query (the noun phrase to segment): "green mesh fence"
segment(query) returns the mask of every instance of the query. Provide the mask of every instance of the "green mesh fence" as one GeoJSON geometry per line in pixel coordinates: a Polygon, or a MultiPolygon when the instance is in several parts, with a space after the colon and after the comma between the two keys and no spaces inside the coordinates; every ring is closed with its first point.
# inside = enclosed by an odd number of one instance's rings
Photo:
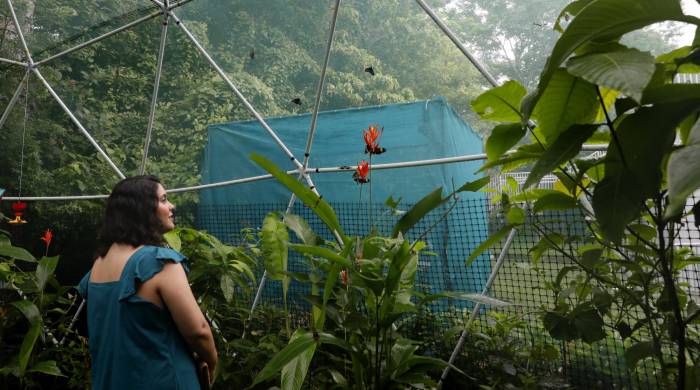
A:
{"type": "MultiPolygon", "coordinates": [[[[469,248],[474,248],[487,238],[484,230],[470,227],[488,214],[489,231],[493,232],[503,226],[505,219],[484,200],[474,199],[462,199],[446,220],[424,237],[429,246],[427,250],[434,254],[420,258],[417,280],[419,288],[433,292],[446,290],[480,292],[486,282],[482,275],[490,273],[503,246],[505,239],[468,267],[464,261],[469,255],[469,248]],[[464,232],[455,239],[455,232],[464,232]]],[[[538,316],[529,316],[528,331],[518,336],[544,338],[558,346],[560,353],[559,367],[574,386],[600,389],[623,388],[655,389],[661,386],[658,365],[648,359],[639,363],[637,369],[631,370],[625,365],[623,354],[626,344],[616,332],[590,345],[583,342],[560,342],[549,337],[538,316]]],[[[561,269],[572,264],[568,259],[550,252],[541,259],[539,273],[532,269],[529,251],[539,240],[539,236],[528,221],[519,231],[506,254],[505,261],[491,289],[492,297],[519,304],[517,306],[497,310],[525,312],[552,306],[553,294],[543,286],[547,281],[554,279],[561,269]]],[[[226,242],[239,243],[241,228],[258,229],[267,212],[284,210],[287,204],[276,204],[209,206],[199,208],[198,223],[226,242]]],[[[441,300],[430,308],[437,320],[428,328],[434,332],[442,332],[448,327],[465,322],[472,306],[464,301],[441,300]]],[[[342,216],[341,223],[347,234],[358,235],[368,233],[369,211],[366,204],[346,203],[331,203],[332,207],[342,216]]],[[[545,216],[547,228],[565,234],[583,234],[586,227],[583,217],[577,212],[556,212],[545,216]]],[[[690,216],[685,220],[676,244],[691,248],[700,255],[700,231],[690,216]]],[[[382,234],[389,234],[396,218],[388,214],[384,205],[375,205],[372,210],[373,226],[382,234]]],[[[690,294],[697,299],[700,295],[700,267],[687,267],[681,277],[688,286],[690,294]]],[[[327,230],[310,209],[296,204],[293,213],[303,216],[317,233],[331,240],[327,230]]],[[[293,281],[289,294],[291,305],[302,311],[308,308],[302,297],[310,292],[305,286],[293,281]]],[[[262,295],[264,302],[281,304],[281,288],[278,282],[268,280],[262,295]]],[[[415,239],[428,227],[439,219],[444,210],[435,210],[408,234],[409,239],[415,239]]],[[[290,270],[297,273],[307,270],[301,259],[290,252],[290,270]]],[[[478,326],[490,326],[483,317],[478,326]]],[[[688,199],[694,205],[700,197],[688,199]]],[[[628,318],[632,324],[635,318],[628,318]]]]}

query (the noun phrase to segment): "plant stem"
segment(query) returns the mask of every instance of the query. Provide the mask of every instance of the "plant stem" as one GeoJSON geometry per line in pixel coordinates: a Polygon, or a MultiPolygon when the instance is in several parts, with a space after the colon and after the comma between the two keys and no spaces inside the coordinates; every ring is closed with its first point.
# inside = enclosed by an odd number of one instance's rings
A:
{"type": "Polygon", "coordinates": [[[372,218],[372,170],[373,172],[372,164],[372,154],[370,151],[369,158],[369,193],[368,197],[369,199],[368,203],[369,223],[369,233],[371,233],[373,227],[372,218]]]}
{"type": "MultiPolygon", "coordinates": [[[[673,257],[673,241],[669,242],[667,247],[666,239],[665,235],[666,231],[667,223],[663,218],[663,200],[660,195],[656,198],[657,220],[657,228],[659,244],[659,249],[658,254],[661,267],[661,273],[665,283],[665,287],[669,292],[671,302],[676,324],[675,325],[677,334],[678,374],[677,388],[681,390],[685,389],[686,376],[685,335],[685,323],[682,316],[680,304],[674,280],[672,268],[673,257]]],[[[669,236],[673,238],[673,221],[669,224],[669,236]]]]}

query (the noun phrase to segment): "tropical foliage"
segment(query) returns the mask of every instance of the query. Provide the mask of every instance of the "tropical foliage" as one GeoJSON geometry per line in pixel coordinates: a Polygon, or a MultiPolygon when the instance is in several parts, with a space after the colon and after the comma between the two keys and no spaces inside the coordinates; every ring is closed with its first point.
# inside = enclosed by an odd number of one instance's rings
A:
{"type": "MultiPolygon", "coordinates": [[[[542,319],[550,334],[557,339],[593,342],[603,339],[611,329],[627,341],[625,357],[630,369],[646,357],[656,359],[667,385],[683,389],[697,388],[700,378],[698,331],[698,305],[688,293],[689,286],[679,281],[681,270],[699,261],[691,250],[674,245],[683,215],[700,212],[700,205],[686,207],[687,196],[700,187],[699,152],[697,145],[699,133],[700,87],[673,83],[676,74],[700,72],[696,57],[699,41],[655,57],[620,43],[620,36],[656,22],[680,21],[697,25],[700,20],[683,14],[678,1],[581,0],[568,4],[554,23],[563,30],[546,63],[536,88],[529,94],[514,80],[483,94],[472,104],[489,119],[503,121],[486,141],[490,160],[483,168],[502,167],[503,171],[530,163],[532,169],[520,195],[503,200],[507,211],[527,206],[534,213],[532,225],[539,232],[541,240],[531,251],[535,265],[546,251],[553,251],[571,260],[573,266],[565,267],[549,285],[556,298],[555,305],[545,312],[542,319]],[[585,218],[587,230],[585,236],[552,229],[551,211],[577,209],[585,218]],[[607,143],[608,153],[602,157],[577,159],[584,143],[607,143]],[[554,190],[530,189],[551,171],[560,179],[554,190]],[[531,142],[510,153],[503,153],[527,134],[531,142]]],[[[510,224],[490,241],[501,239],[505,233],[526,221],[510,219],[510,224]]]]}

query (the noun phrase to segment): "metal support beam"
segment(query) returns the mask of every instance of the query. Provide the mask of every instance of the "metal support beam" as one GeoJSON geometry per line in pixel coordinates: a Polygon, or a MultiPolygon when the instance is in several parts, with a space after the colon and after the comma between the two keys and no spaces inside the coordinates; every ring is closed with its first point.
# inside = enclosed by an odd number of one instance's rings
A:
{"type": "MultiPolygon", "coordinates": [[[[316,95],[309,133],[307,139],[302,167],[299,173],[298,180],[307,175],[306,171],[310,157],[311,148],[317,125],[317,120],[322,96],[324,88],[326,74],[334,39],[337,19],[339,11],[341,0],[336,0],[335,6],[331,20],[330,29],[324,60],[317,89],[316,95]]],[[[268,272],[264,271],[257,289],[255,297],[250,310],[249,323],[252,319],[253,313],[259,303],[266,280],[268,272]]],[[[285,214],[291,212],[296,199],[296,195],[292,192],[285,214]]],[[[336,237],[341,245],[343,245],[342,240],[336,237]]]]}
{"type": "Polygon", "coordinates": [[[424,0],[415,0],[418,4],[430,17],[437,25],[449,38],[487,80],[494,88],[500,84],[496,80],[480,62],[480,61],[471,54],[464,45],[449,27],[441,20],[424,0]]]}
{"type": "Polygon", "coordinates": [[[4,58],[0,58],[0,62],[8,63],[11,64],[25,67],[29,65],[28,64],[23,62],[16,61],[4,58]]]}
{"type": "MultiPolygon", "coordinates": [[[[467,334],[472,322],[475,320],[482,306],[482,303],[477,303],[474,307],[468,320],[465,325],[457,344],[454,349],[438,383],[438,389],[440,389],[450,370],[466,339],[467,334]]],[[[513,240],[518,231],[514,228],[509,234],[503,247],[500,253],[497,261],[482,291],[481,295],[487,295],[505,259],[505,256],[513,240]]]]}
{"type": "MultiPolygon", "coordinates": [[[[395,169],[445,164],[454,163],[483,160],[487,159],[486,154],[476,154],[474,155],[468,155],[427,160],[420,160],[405,162],[378,164],[372,165],[371,170],[395,169]]],[[[268,174],[250,177],[194,186],[177,188],[168,190],[169,193],[181,193],[221,187],[263,180],[272,179],[273,175],[268,174]]],[[[35,197],[23,197],[22,200],[33,201],[57,201],[80,200],[106,199],[108,195],[86,195],[84,196],[57,196],[35,197]]],[[[351,172],[353,169],[346,166],[334,167],[308,168],[306,173],[322,173],[345,172],[351,172]]],[[[602,151],[606,150],[606,145],[584,145],[582,150],[587,151],[602,151]]],[[[291,175],[300,173],[298,169],[285,171],[291,175]]],[[[2,197],[6,200],[16,200],[16,198],[10,197],[2,197]]],[[[512,150],[505,155],[515,152],[512,150]]]]}
{"type": "Polygon", "coordinates": [[[153,91],[148,122],[145,140],[144,144],[142,160],[139,172],[142,176],[144,174],[147,161],[156,109],[160,79],[162,71],[163,61],[167,36],[169,12],[168,9],[168,0],[165,0],[163,8],[163,24],[157,61],[157,65],[153,91]]]}
{"type": "Polygon", "coordinates": [[[21,44],[26,56],[28,65],[32,67],[33,63],[32,58],[21,27],[18,20],[13,6],[11,0],[7,0],[7,3],[10,10],[13,21],[17,30],[17,34],[20,39],[21,44]]]}
{"type": "Polygon", "coordinates": [[[3,113],[2,117],[0,117],[0,130],[3,127],[11,111],[14,107],[17,101],[24,86],[24,84],[28,78],[29,74],[29,69],[27,71],[21,80],[11,99],[8,104],[8,105],[3,113]]]}
{"type": "Polygon", "coordinates": [[[61,99],[46,80],[38,69],[34,67],[32,70],[39,79],[42,82],[49,92],[74,123],[93,146],[112,168],[122,180],[125,176],[85,128],[61,99]]]}

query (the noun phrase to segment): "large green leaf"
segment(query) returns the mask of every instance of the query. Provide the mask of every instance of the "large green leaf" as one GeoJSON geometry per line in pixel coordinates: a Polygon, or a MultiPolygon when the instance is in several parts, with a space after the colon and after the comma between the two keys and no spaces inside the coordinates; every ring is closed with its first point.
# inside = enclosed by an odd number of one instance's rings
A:
{"type": "Polygon", "coordinates": [[[168,232],[163,235],[164,238],[169,246],[173,249],[177,251],[180,251],[182,246],[182,242],[178,234],[179,230],[180,229],[176,229],[168,232]]]}
{"type": "Polygon", "coordinates": [[[252,385],[268,380],[282,370],[289,362],[308,351],[311,346],[317,343],[312,333],[308,332],[299,333],[295,339],[291,340],[287,346],[286,346],[273,357],[257,375],[252,385]]]}
{"type": "Polygon", "coordinates": [[[24,376],[25,371],[31,355],[33,349],[41,330],[41,323],[38,321],[33,323],[30,327],[29,331],[25,335],[23,341],[21,345],[18,360],[18,364],[20,377],[24,376]]]}
{"type": "Polygon", "coordinates": [[[262,232],[261,245],[264,255],[264,262],[265,268],[271,278],[277,280],[283,279],[287,270],[288,256],[288,245],[289,239],[286,225],[281,221],[276,213],[269,213],[263,221],[262,232]]]}
{"type": "Polygon", "coordinates": [[[578,48],[587,42],[596,41],[612,41],[628,32],[636,30],[655,23],[671,20],[682,21],[697,24],[699,19],[683,14],[678,0],[596,0],[581,9],[573,20],[567,27],[557,42],[541,74],[538,89],[535,93],[523,102],[521,111],[527,120],[532,110],[538,102],[548,84],[561,65],[578,48]]]}
{"type": "Polygon", "coordinates": [[[700,88],[695,84],[669,84],[646,89],[643,96],[642,104],[676,104],[691,101],[700,102],[700,88]]]}
{"type": "Polygon", "coordinates": [[[569,59],[566,66],[569,73],[595,84],[617,90],[639,102],[642,96],[642,92],[651,78],[655,70],[655,59],[651,54],[634,49],[625,49],[608,52],[587,54],[569,59]]]}
{"type": "Polygon", "coordinates": [[[491,178],[490,176],[486,176],[479,179],[463,184],[456,192],[462,192],[466,191],[470,192],[474,192],[478,191],[490,183],[491,178]]]}
{"type": "Polygon", "coordinates": [[[666,212],[667,217],[675,215],[681,212],[685,206],[687,197],[697,189],[700,188],[700,119],[693,127],[688,137],[687,145],[676,150],[671,154],[668,165],[668,186],[670,203],[666,212]]]}
{"type": "Polygon", "coordinates": [[[39,263],[35,272],[36,278],[36,282],[38,291],[43,291],[44,288],[47,281],[53,274],[56,268],[58,261],[58,256],[53,257],[45,257],[40,259],[39,263]]]}
{"type": "Polygon", "coordinates": [[[352,268],[352,263],[346,258],[341,256],[335,252],[329,249],[321,247],[295,244],[289,244],[290,248],[300,253],[305,254],[309,254],[327,259],[333,263],[339,264],[346,268],[352,268]]]}
{"type": "Polygon", "coordinates": [[[584,124],[591,123],[597,116],[599,104],[595,85],[571,75],[564,70],[558,70],[554,74],[542,95],[532,115],[537,119],[538,125],[535,131],[543,136],[545,144],[550,144],[556,140],[560,134],[575,124],[584,124]]]}
{"type": "Polygon", "coordinates": [[[624,234],[625,227],[633,220],[638,217],[644,202],[646,198],[640,189],[641,185],[634,175],[629,172],[620,172],[615,175],[606,174],[606,177],[596,185],[592,200],[594,212],[598,221],[600,228],[607,238],[615,242],[620,242],[624,234]]]}
{"type": "Polygon", "coordinates": [[[483,305],[488,305],[496,307],[501,307],[512,306],[513,304],[494,298],[485,295],[479,294],[468,293],[460,292],[441,292],[443,293],[434,294],[427,296],[419,301],[419,304],[423,304],[439,299],[444,298],[448,298],[472,301],[472,302],[479,303],[483,305]]]}
{"type": "Polygon", "coordinates": [[[11,305],[21,312],[25,317],[32,325],[37,322],[41,322],[41,316],[39,311],[36,305],[32,301],[26,300],[20,300],[18,301],[11,302],[11,305]]]}
{"type": "Polygon", "coordinates": [[[302,184],[294,177],[282,171],[273,163],[269,160],[257,154],[253,153],[250,158],[264,169],[275,177],[278,181],[284,185],[291,191],[325,223],[331,231],[334,231],[343,236],[344,234],[337,217],[330,205],[308,188],[302,184]]]}
{"type": "Polygon", "coordinates": [[[654,351],[653,342],[649,341],[642,341],[634,344],[630,347],[626,349],[624,354],[625,362],[628,367],[632,369],[636,366],[639,361],[654,355],[654,351]]]}
{"type": "Polygon", "coordinates": [[[565,162],[574,158],[579,152],[584,142],[591,137],[598,127],[597,125],[573,125],[559,136],[552,145],[548,147],[532,169],[523,187],[527,188],[538,183],[547,174],[565,162]]]}
{"type": "Polygon", "coordinates": [[[560,32],[560,33],[564,32],[565,26],[572,19],[586,6],[594,0],[577,0],[568,4],[560,13],[556,20],[554,28],[555,30],[560,32]]]}
{"type": "Polygon", "coordinates": [[[301,217],[297,215],[287,213],[284,216],[284,222],[295,234],[304,244],[309,245],[314,245],[319,243],[319,239],[310,227],[306,221],[301,217]]]}
{"type": "MultiPolygon", "coordinates": [[[[283,367],[281,375],[281,390],[297,390],[301,389],[308,371],[309,366],[315,352],[317,345],[316,343],[312,343],[303,351],[283,367]]],[[[297,329],[291,337],[290,342],[291,342],[309,332],[302,329],[297,329]]]]}
{"type": "Polygon", "coordinates": [[[417,223],[427,214],[446,201],[448,199],[443,199],[442,194],[442,187],[441,186],[423,198],[417,203],[407,212],[402,217],[395,225],[392,232],[392,237],[397,237],[399,233],[404,234],[417,223]]]}
{"type": "Polygon", "coordinates": [[[0,245],[0,257],[6,257],[27,262],[36,262],[36,258],[23,248],[16,247],[8,245],[0,245]]]}
{"type": "Polygon", "coordinates": [[[498,87],[492,89],[482,94],[472,101],[471,105],[475,113],[485,120],[516,122],[520,122],[521,118],[519,110],[520,101],[526,93],[525,88],[516,81],[511,80],[498,87]]]}
{"type": "Polygon", "coordinates": [[[511,232],[515,227],[511,225],[507,225],[502,228],[498,231],[490,236],[475,249],[466,261],[466,265],[468,266],[481,254],[486,250],[498,242],[499,242],[511,232]]]}
{"type": "Polygon", "coordinates": [[[32,372],[38,372],[49,375],[56,376],[64,376],[60,370],[57,366],[55,360],[49,360],[47,361],[42,361],[37,363],[33,365],[30,369],[26,370],[27,373],[32,372]]]}
{"type": "Polygon", "coordinates": [[[498,158],[515,145],[526,133],[526,128],[519,122],[517,123],[502,124],[495,127],[486,141],[486,145],[485,147],[488,160],[492,161],[498,158]]]}
{"type": "Polygon", "coordinates": [[[233,299],[235,291],[235,283],[232,277],[227,274],[223,274],[220,279],[220,287],[223,294],[224,298],[227,303],[231,303],[233,299]]]}
{"type": "Polygon", "coordinates": [[[538,198],[533,207],[533,213],[538,213],[542,211],[549,210],[565,210],[574,208],[578,205],[576,199],[564,193],[560,192],[554,192],[545,194],[538,198]]]}

